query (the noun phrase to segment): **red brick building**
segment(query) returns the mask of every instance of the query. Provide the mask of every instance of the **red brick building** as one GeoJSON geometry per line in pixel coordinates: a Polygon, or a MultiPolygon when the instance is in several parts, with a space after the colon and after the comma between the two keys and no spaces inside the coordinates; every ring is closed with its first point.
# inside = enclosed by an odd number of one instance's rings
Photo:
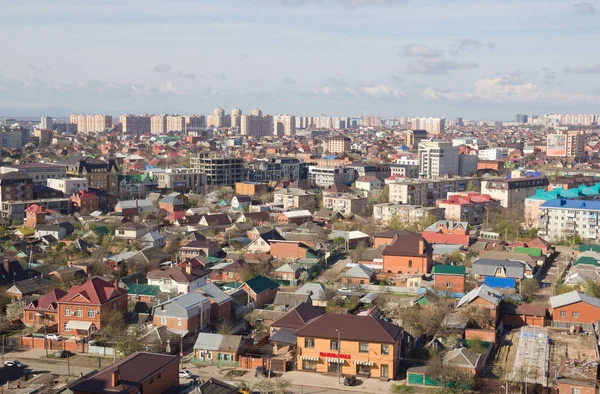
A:
{"type": "Polygon", "coordinates": [[[402,231],[397,233],[394,239],[383,251],[383,275],[392,276],[399,274],[422,274],[430,272],[432,265],[432,246],[419,234],[406,231],[402,231]]]}
{"type": "Polygon", "coordinates": [[[81,335],[87,335],[101,328],[102,322],[102,314],[109,311],[120,311],[125,312],[127,309],[127,291],[121,288],[115,283],[107,282],[99,278],[93,278],[80,285],[72,287],[67,294],[62,297],[57,301],[58,307],[58,332],[66,336],[81,335]]]}
{"type": "Polygon", "coordinates": [[[558,322],[575,325],[580,324],[596,324],[600,319],[600,299],[576,291],[572,291],[561,295],[550,297],[550,314],[553,322],[558,322]]]}
{"type": "Polygon", "coordinates": [[[56,325],[58,321],[58,306],[57,301],[68,293],[60,289],[55,289],[46,294],[38,299],[31,302],[24,307],[23,322],[27,327],[38,326],[44,326],[51,327],[56,325]]]}
{"type": "Polygon", "coordinates": [[[465,280],[466,266],[437,265],[432,268],[432,272],[434,279],[434,288],[437,290],[449,292],[458,292],[463,293],[465,290],[465,280]]]}
{"type": "Polygon", "coordinates": [[[99,199],[96,194],[84,191],[80,191],[73,194],[71,197],[72,204],[74,209],[73,210],[80,213],[82,215],[88,215],[94,212],[99,210],[99,199]]]}
{"type": "Polygon", "coordinates": [[[47,213],[45,207],[35,204],[31,204],[25,211],[25,220],[24,222],[27,226],[35,228],[39,224],[45,224],[45,219],[47,213]]]}
{"type": "Polygon", "coordinates": [[[279,286],[277,283],[266,277],[259,275],[245,282],[241,288],[245,290],[256,307],[264,305],[274,300],[278,290],[279,286]]]}

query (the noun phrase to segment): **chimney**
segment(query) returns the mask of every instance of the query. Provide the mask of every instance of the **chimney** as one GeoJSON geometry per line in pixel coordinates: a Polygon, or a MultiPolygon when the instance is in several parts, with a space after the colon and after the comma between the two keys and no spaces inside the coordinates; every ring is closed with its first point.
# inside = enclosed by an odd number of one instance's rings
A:
{"type": "Polygon", "coordinates": [[[187,274],[191,274],[192,266],[191,262],[188,262],[185,266],[185,270],[187,274]]]}
{"type": "Polygon", "coordinates": [[[4,258],[3,263],[3,267],[8,276],[11,276],[13,272],[12,265],[10,260],[6,258],[4,258]]]}
{"type": "Polygon", "coordinates": [[[115,289],[118,289],[119,287],[119,280],[117,279],[115,279],[114,282],[115,289]]]}
{"type": "Polygon", "coordinates": [[[117,386],[119,383],[119,372],[117,369],[113,371],[111,377],[111,384],[113,388],[117,386]]]}

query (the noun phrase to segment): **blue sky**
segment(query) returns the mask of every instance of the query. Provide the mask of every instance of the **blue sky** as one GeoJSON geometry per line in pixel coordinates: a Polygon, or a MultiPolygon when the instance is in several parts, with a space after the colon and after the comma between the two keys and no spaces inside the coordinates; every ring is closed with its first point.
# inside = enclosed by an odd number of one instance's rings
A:
{"type": "Polygon", "coordinates": [[[1,0],[0,49],[0,115],[66,115],[70,113],[207,113],[219,105],[227,110],[238,106],[246,113],[256,106],[271,114],[354,116],[360,115],[461,117],[472,119],[511,119],[515,112],[543,114],[549,112],[600,113],[600,54],[597,39],[600,35],[600,1],[522,0],[417,0],[92,0],[1,0]]]}

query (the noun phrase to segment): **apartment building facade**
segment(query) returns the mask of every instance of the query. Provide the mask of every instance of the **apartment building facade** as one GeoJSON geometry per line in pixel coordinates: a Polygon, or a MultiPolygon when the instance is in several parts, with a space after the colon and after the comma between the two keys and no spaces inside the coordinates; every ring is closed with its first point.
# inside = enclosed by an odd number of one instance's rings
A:
{"type": "Polygon", "coordinates": [[[420,167],[420,173],[429,178],[435,178],[446,175],[455,175],[459,174],[459,148],[452,145],[452,143],[447,141],[431,141],[427,140],[419,143],[418,147],[418,151],[420,167]]]}
{"type": "Polygon", "coordinates": [[[447,198],[448,193],[453,192],[465,192],[469,187],[478,188],[481,183],[481,178],[473,177],[463,177],[461,178],[427,180],[406,180],[399,182],[389,184],[389,202],[396,203],[429,206],[434,205],[436,200],[447,198]]]}
{"type": "Polygon", "coordinates": [[[540,188],[547,188],[549,183],[547,177],[527,177],[523,178],[502,178],[486,179],[481,182],[481,193],[489,196],[500,201],[502,207],[509,208],[515,205],[524,203],[525,199],[536,194],[536,190],[540,188]]]}
{"type": "Polygon", "coordinates": [[[206,184],[209,186],[233,186],[237,183],[243,181],[245,172],[243,159],[239,158],[209,157],[204,155],[192,154],[190,160],[191,168],[198,172],[206,175],[206,184]]]}
{"type": "Polygon", "coordinates": [[[77,124],[77,133],[86,133],[101,132],[108,128],[112,128],[112,116],[108,115],[70,115],[70,123],[77,124]]]}
{"type": "Polygon", "coordinates": [[[598,230],[598,219],[600,216],[600,201],[592,201],[572,200],[560,198],[548,201],[541,205],[538,210],[538,234],[547,241],[556,241],[570,237],[577,236],[583,239],[592,241],[600,239],[600,233],[598,230]]]}
{"type": "Polygon", "coordinates": [[[322,188],[326,188],[334,185],[335,184],[342,184],[349,185],[355,180],[355,170],[343,166],[334,167],[309,166],[308,173],[308,179],[311,185],[314,185],[322,188]]]}

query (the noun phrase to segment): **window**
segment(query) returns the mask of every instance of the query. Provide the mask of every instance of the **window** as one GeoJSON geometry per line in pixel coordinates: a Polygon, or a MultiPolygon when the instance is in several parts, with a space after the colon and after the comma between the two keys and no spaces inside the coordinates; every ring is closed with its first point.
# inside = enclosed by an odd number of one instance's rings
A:
{"type": "Polygon", "coordinates": [[[335,340],[331,340],[333,341],[330,341],[330,350],[335,350],[335,351],[339,350],[339,342],[335,340]]]}
{"type": "Polygon", "coordinates": [[[307,360],[302,360],[302,368],[303,370],[312,371],[316,371],[317,369],[317,361],[307,360]]]}
{"type": "Polygon", "coordinates": [[[34,320],[34,314],[35,313],[31,312],[29,314],[29,320],[34,320]]]}
{"type": "Polygon", "coordinates": [[[359,343],[359,352],[362,353],[368,353],[369,348],[369,344],[367,343],[361,343],[363,342],[359,343]]]}
{"type": "Polygon", "coordinates": [[[304,341],[304,347],[307,348],[314,348],[315,344],[314,343],[314,338],[305,338],[304,341]]]}
{"type": "Polygon", "coordinates": [[[384,378],[388,378],[389,372],[388,365],[386,364],[381,364],[380,368],[381,370],[381,377],[384,378]]]}
{"type": "Polygon", "coordinates": [[[180,327],[182,326],[182,321],[181,319],[177,319],[177,326],[180,327]]]}
{"type": "Polygon", "coordinates": [[[451,288],[451,282],[446,282],[446,288],[449,288],[447,289],[451,288]]]}
{"type": "Polygon", "coordinates": [[[579,317],[579,312],[572,312],[572,318],[578,319],[579,317]]]}
{"type": "Polygon", "coordinates": [[[412,268],[412,260],[409,260],[408,263],[408,267],[411,268],[412,268]]]}
{"type": "Polygon", "coordinates": [[[64,331],[68,332],[72,330],[69,328],[67,328],[67,324],[69,323],[65,322],[63,326],[64,331]]]}
{"type": "Polygon", "coordinates": [[[65,308],[64,311],[64,316],[71,316],[71,312],[70,308],[65,308]]]}
{"type": "Polygon", "coordinates": [[[77,308],[75,311],[75,316],[78,317],[82,317],[83,315],[83,310],[81,308],[77,308]]]}
{"type": "Polygon", "coordinates": [[[381,347],[381,354],[384,355],[388,355],[389,353],[389,345],[386,344],[382,344],[381,347]]]}
{"type": "Polygon", "coordinates": [[[95,318],[96,312],[95,310],[88,310],[88,314],[87,312],[88,318],[95,318]]]}
{"type": "Polygon", "coordinates": [[[567,316],[567,312],[565,311],[561,311],[560,313],[560,317],[562,318],[566,318],[567,316]]]}
{"type": "Polygon", "coordinates": [[[164,317],[164,316],[160,318],[160,323],[164,325],[165,324],[167,324],[167,317],[164,317]]]}
{"type": "Polygon", "coordinates": [[[580,388],[572,388],[572,394],[581,394],[580,388]]]}

